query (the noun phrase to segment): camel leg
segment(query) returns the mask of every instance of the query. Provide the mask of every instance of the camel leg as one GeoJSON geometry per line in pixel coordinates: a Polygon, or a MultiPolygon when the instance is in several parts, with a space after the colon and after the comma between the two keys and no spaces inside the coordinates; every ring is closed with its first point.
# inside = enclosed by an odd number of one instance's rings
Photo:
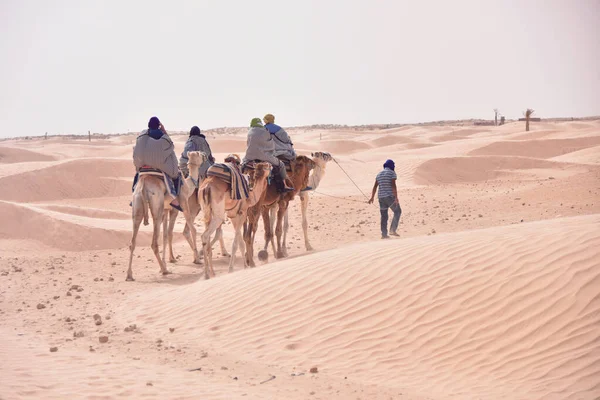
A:
{"type": "Polygon", "coordinates": [[[282,245],[282,249],[284,257],[288,257],[287,244],[287,233],[289,228],[288,213],[289,209],[284,213],[283,222],[283,232],[282,245]]]}
{"type": "Polygon", "coordinates": [[[245,265],[252,267],[256,267],[253,258],[253,249],[254,239],[257,228],[258,219],[260,215],[257,207],[252,207],[248,212],[246,223],[244,225],[244,240],[246,245],[245,254],[246,260],[245,265]]]}
{"type": "Polygon", "coordinates": [[[130,249],[130,254],[129,265],[128,267],[126,281],[134,281],[132,274],[132,264],[134,252],[136,245],[136,240],[142,220],[144,219],[144,213],[140,214],[141,207],[144,207],[143,200],[139,197],[133,198],[133,219],[133,232],[131,242],[129,247],[130,249]]]}
{"type": "Polygon", "coordinates": [[[230,256],[230,255],[225,248],[225,242],[224,244],[222,225],[217,229],[217,230],[213,239],[211,243],[211,246],[215,246],[214,245],[218,240],[219,242],[222,256],[226,257],[230,256]]]}
{"type": "Polygon", "coordinates": [[[162,262],[166,267],[166,255],[168,248],[168,230],[169,218],[169,214],[168,210],[163,210],[162,220],[163,230],[163,245],[162,258],[162,262]]]}
{"type": "Polygon", "coordinates": [[[277,235],[277,249],[276,258],[283,258],[284,254],[281,243],[283,226],[283,217],[287,210],[288,202],[284,200],[279,202],[279,208],[277,214],[276,237],[277,235]]]}
{"type": "Polygon", "coordinates": [[[205,266],[205,279],[209,279],[212,274],[213,278],[215,276],[214,269],[212,263],[212,249],[210,237],[218,228],[223,222],[221,218],[216,215],[224,215],[224,203],[219,204],[213,204],[212,207],[213,212],[211,213],[211,217],[208,225],[202,235],[202,243],[205,266]],[[223,209],[219,212],[221,210],[214,210],[218,207],[223,209]]]}
{"type": "Polygon", "coordinates": [[[308,228],[307,213],[309,202],[309,197],[308,193],[302,192],[300,194],[301,203],[302,225],[305,243],[305,247],[308,252],[314,250],[312,246],[310,245],[308,235],[308,228]]]}
{"type": "Polygon", "coordinates": [[[186,219],[186,224],[183,231],[183,234],[194,253],[194,264],[201,264],[201,260],[202,252],[198,249],[197,244],[197,230],[195,227],[194,222],[200,211],[200,206],[198,203],[196,195],[191,195],[188,201],[189,213],[189,220],[184,212],[184,216],[186,219]]]}
{"type": "Polygon", "coordinates": [[[238,215],[231,219],[233,227],[234,227],[235,233],[233,241],[232,246],[231,256],[229,264],[229,273],[233,272],[234,268],[237,249],[239,244],[243,250],[243,242],[241,233],[242,225],[244,220],[243,216],[238,215]]]}
{"type": "Polygon", "coordinates": [[[171,208],[169,211],[168,220],[169,218],[168,229],[168,238],[169,260],[170,263],[175,263],[176,259],[173,252],[173,242],[174,228],[176,220],[178,214],[178,210],[171,208]]]}
{"type": "Polygon", "coordinates": [[[194,225],[194,221],[196,216],[200,210],[199,206],[194,209],[191,208],[188,202],[184,198],[184,200],[180,202],[184,211],[183,212],[184,217],[186,221],[186,225],[184,229],[184,237],[187,231],[188,238],[187,236],[186,238],[192,250],[195,264],[200,264],[201,261],[197,246],[197,231],[194,225]]]}
{"type": "Polygon", "coordinates": [[[163,275],[169,274],[165,264],[163,264],[163,260],[161,259],[158,242],[160,234],[161,227],[161,223],[163,219],[164,209],[164,205],[162,200],[158,202],[154,195],[150,202],[152,208],[153,226],[153,231],[152,242],[151,247],[160,266],[161,271],[163,275]]]}
{"type": "Polygon", "coordinates": [[[274,224],[276,220],[276,205],[270,208],[264,207],[263,206],[261,212],[263,220],[264,230],[265,231],[264,236],[265,242],[263,250],[268,251],[269,244],[273,245],[272,246],[273,254],[275,254],[274,235],[274,224]]]}

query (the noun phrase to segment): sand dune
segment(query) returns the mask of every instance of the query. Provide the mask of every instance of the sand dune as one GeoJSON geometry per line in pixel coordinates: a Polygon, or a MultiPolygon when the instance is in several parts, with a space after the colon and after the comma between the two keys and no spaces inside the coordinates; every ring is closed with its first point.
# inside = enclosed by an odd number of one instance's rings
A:
{"type": "MultiPolygon", "coordinates": [[[[0,239],[25,239],[34,240],[58,249],[75,251],[84,250],[121,248],[127,246],[131,238],[131,233],[126,230],[119,231],[92,227],[57,219],[36,211],[30,208],[4,202],[0,202],[0,239]]],[[[149,245],[148,234],[142,233],[141,244],[149,245]]]]}
{"type": "Polygon", "coordinates": [[[55,160],[55,157],[51,156],[28,150],[23,149],[0,146],[0,163],[6,164],[39,161],[51,161],[55,160]]]}
{"type": "Polygon", "coordinates": [[[456,157],[432,159],[425,162],[416,169],[414,177],[415,183],[420,184],[443,184],[465,182],[475,182],[495,179],[506,174],[510,171],[528,169],[564,169],[569,165],[543,160],[539,160],[521,157],[496,157],[456,157]]]}
{"type": "Polygon", "coordinates": [[[0,178],[0,186],[7,189],[0,192],[0,199],[12,201],[43,201],[74,198],[99,197],[111,197],[125,194],[131,191],[131,184],[119,178],[128,177],[131,182],[135,171],[131,161],[121,160],[98,160],[82,159],[64,163],[44,169],[0,178]]]}
{"type": "Polygon", "coordinates": [[[542,158],[551,158],[590,147],[600,145],[600,137],[596,136],[585,137],[573,139],[551,139],[524,141],[496,142],[484,147],[475,150],[470,153],[472,155],[499,155],[542,158]]]}
{"type": "Polygon", "coordinates": [[[209,282],[200,282],[185,288],[151,291],[119,310],[125,321],[138,321],[155,333],[177,326],[173,341],[190,346],[208,342],[222,351],[239,352],[245,357],[265,362],[305,367],[316,365],[325,373],[335,375],[351,374],[384,385],[401,385],[431,396],[470,398],[495,397],[539,399],[592,398],[600,387],[594,376],[600,376],[600,343],[597,338],[597,316],[600,310],[597,288],[600,283],[600,246],[599,215],[527,224],[511,227],[389,242],[367,243],[234,274],[209,282]]]}
{"type": "Polygon", "coordinates": [[[49,205],[43,207],[46,209],[62,213],[75,215],[92,218],[111,219],[122,219],[131,220],[131,213],[109,211],[101,209],[68,206],[56,205],[49,205]]]}

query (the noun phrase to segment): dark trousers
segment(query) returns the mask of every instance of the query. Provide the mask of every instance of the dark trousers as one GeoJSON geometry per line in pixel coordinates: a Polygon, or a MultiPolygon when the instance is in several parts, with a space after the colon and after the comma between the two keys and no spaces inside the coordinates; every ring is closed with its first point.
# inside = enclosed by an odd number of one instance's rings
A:
{"type": "Polygon", "coordinates": [[[399,221],[401,214],[401,208],[398,203],[393,204],[395,200],[393,196],[389,196],[391,197],[379,198],[381,218],[381,228],[382,236],[388,236],[387,222],[388,224],[388,209],[391,208],[393,212],[393,216],[390,228],[390,232],[396,232],[398,227],[399,221]]]}

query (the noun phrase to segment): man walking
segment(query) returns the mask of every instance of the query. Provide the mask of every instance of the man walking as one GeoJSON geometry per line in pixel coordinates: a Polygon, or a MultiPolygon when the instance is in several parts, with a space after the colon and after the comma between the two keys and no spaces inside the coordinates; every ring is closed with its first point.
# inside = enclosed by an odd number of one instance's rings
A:
{"type": "Polygon", "coordinates": [[[394,171],[395,165],[393,160],[388,159],[383,165],[384,169],[377,174],[375,183],[372,191],[372,195],[368,203],[373,203],[375,194],[379,186],[378,197],[380,206],[382,239],[389,239],[387,226],[388,218],[388,208],[391,208],[394,214],[392,220],[389,234],[393,236],[400,236],[397,232],[398,225],[401,214],[401,210],[398,199],[396,183],[397,176],[394,171]]]}

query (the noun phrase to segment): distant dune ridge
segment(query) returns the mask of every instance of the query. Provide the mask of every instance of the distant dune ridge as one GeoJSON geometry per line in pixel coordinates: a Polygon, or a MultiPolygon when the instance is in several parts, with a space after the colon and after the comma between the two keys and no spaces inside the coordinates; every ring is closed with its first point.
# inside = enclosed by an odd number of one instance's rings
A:
{"type": "MultiPolygon", "coordinates": [[[[310,193],[308,232],[315,251],[306,252],[302,235],[299,199],[290,203],[289,257],[244,270],[240,257],[234,273],[227,273],[229,259],[214,251],[217,278],[205,281],[182,235],[184,220],[180,217],[175,228],[176,263],[167,265],[173,274],[162,277],[149,245],[151,226],[143,227],[134,258],[136,282],[124,282],[131,235],[131,187],[134,171],[131,154],[136,134],[93,135],[90,143],[80,137],[17,139],[0,141],[0,335],[0,399],[120,398],[291,399],[600,399],[600,120],[532,122],[529,133],[520,121],[498,126],[473,126],[473,121],[404,125],[294,127],[288,130],[299,154],[328,150],[338,163],[329,163],[316,193],[310,193]],[[380,241],[378,206],[368,205],[361,191],[369,195],[375,176],[387,158],[395,159],[402,216],[398,239],[380,241]]],[[[232,152],[244,155],[247,128],[221,128],[206,131],[217,162],[232,152]]],[[[181,154],[187,135],[174,134],[177,156],[181,154]]],[[[233,232],[227,223],[223,231],[229,251],[233,232]]],[[[255,249],[263,249],[262,225],[256,236],[255,249]]]]}

